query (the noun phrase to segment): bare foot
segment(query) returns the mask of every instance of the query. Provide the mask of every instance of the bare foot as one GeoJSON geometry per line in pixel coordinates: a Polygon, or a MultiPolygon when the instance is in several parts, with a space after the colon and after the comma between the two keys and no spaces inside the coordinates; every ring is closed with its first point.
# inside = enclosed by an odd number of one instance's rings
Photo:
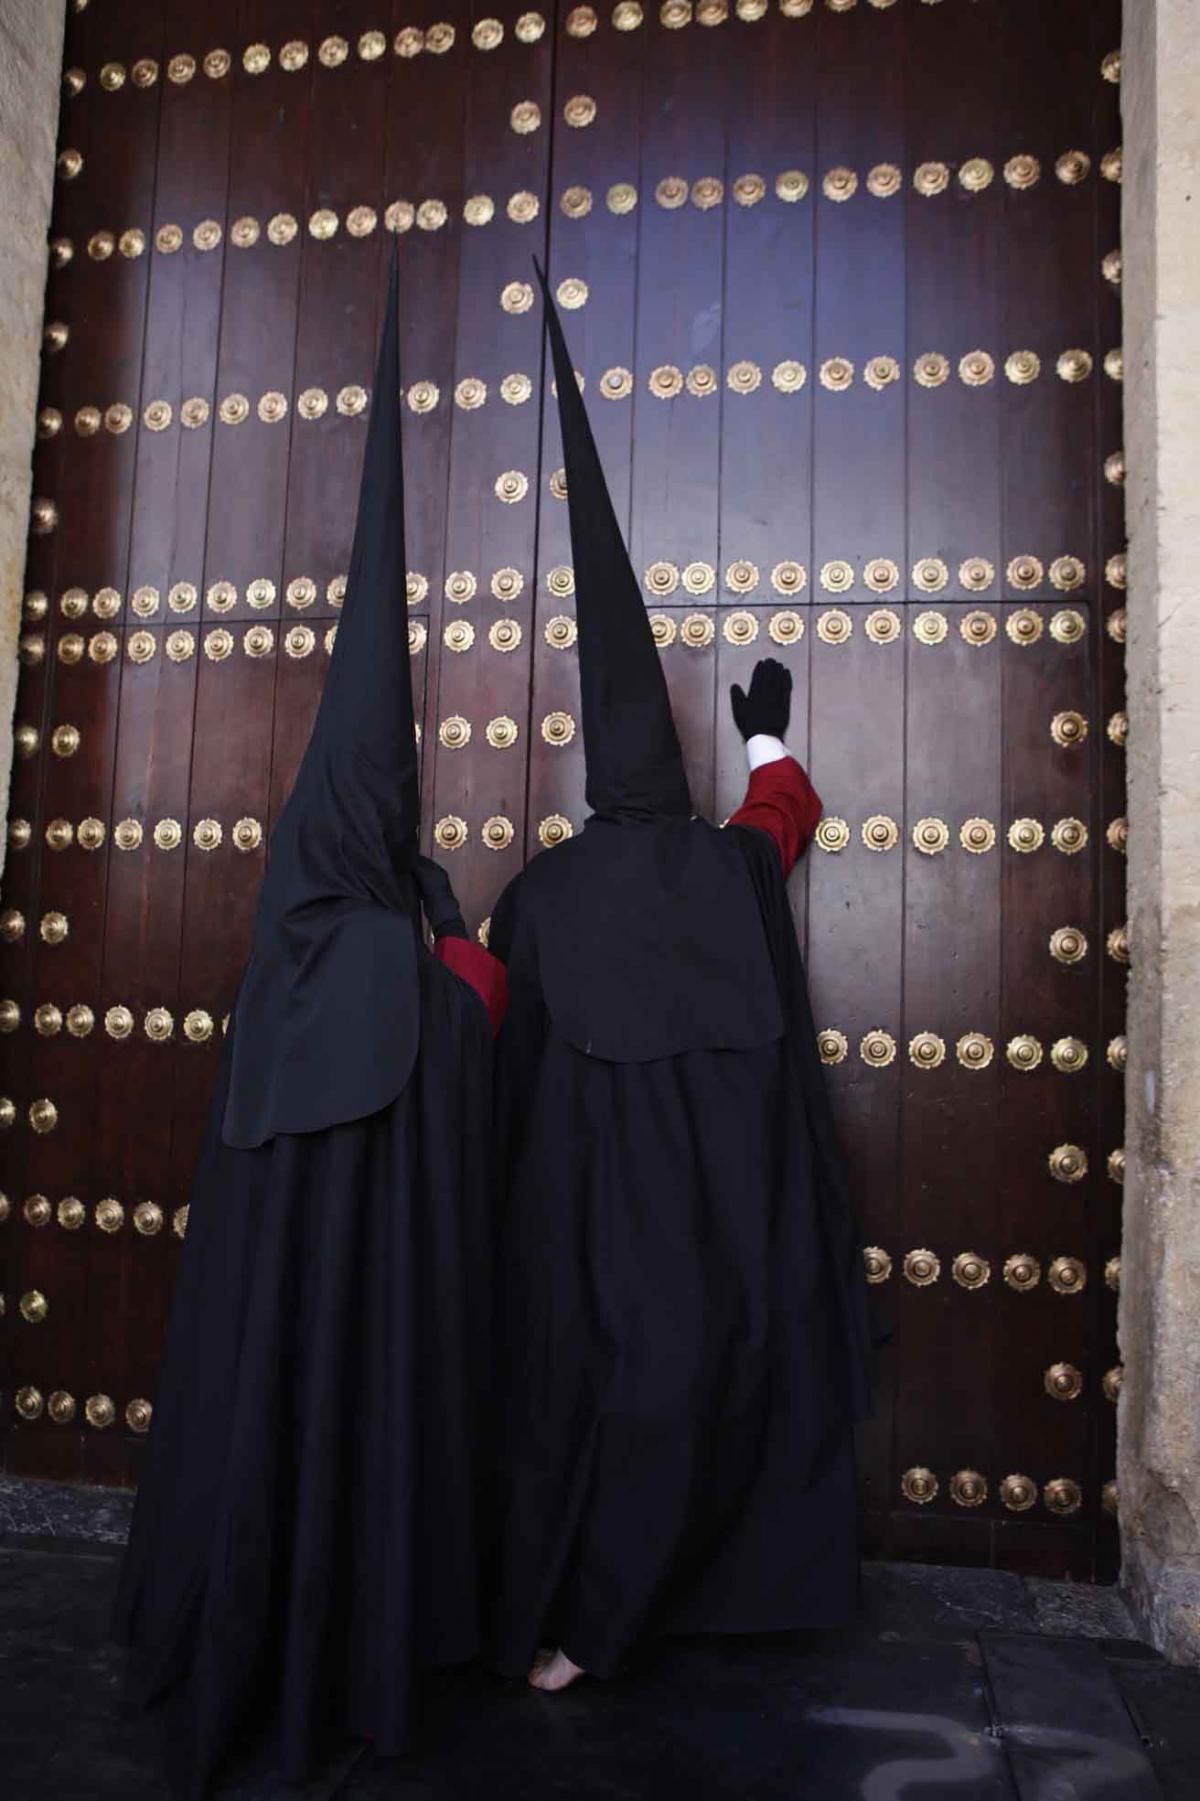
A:
{"type": "Polygon", "coordinates": [[[535,1659],[528,1678],[530,1685],[545,1692],[558,1692],[565,1689],[587,1673],[567,1657],[561,1649],[550,1653],[539,1653],[535,1659]]]}

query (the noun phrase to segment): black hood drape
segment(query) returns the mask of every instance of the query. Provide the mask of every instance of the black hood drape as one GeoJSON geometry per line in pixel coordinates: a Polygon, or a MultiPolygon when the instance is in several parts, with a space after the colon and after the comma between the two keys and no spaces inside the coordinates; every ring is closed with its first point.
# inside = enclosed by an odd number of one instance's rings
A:
{"type": "Polygon", "coordinates": [[[552,355],[563,444],[575,584],[587,801],[594,814],[604,818],[690,817],[692,804],[665,680],[638,583],[619,528],[554,301],[542,269],[535,259],[552,355]]]}
{"type": "Polygon", "coordinates": [[[321,703],[296,782],[272,835],[268,869],[261,889],[250,958],[235,1007],[233,1064],[223,1132],[227,1143],[250,1148],[281,1132],[314,1131],[374,1112],[394,1099],[409,1078],[419,1035],[416,981],[417,905],[411,871],[418,849],[419,786],[408,638],[398,330],[398,266],[393,251],[384,326],[377,364],[346,597],[321,703]]]}

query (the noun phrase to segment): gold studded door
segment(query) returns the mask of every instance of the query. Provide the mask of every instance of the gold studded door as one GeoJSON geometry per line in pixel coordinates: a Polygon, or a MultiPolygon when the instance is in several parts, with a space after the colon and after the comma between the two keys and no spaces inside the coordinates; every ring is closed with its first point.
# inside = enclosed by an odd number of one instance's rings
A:
{"type": "Polygon", "coordinates": [[[720,817],[738,802],[744,769],[725,691],[768,652],[796,674],[793,740],[826,802],[822,828],[793,887],[827,1065],[867,1230],[869,1277],[887,1290],[898,1328],[864,1451],[864,1504],[873,1551],[1086,1576],[1111,1570],[1124,977],[1119,62],[1117,0],[631,0],[498,15],[456,0],[427,15],[359,0],[216,0],[208,6],[105,2],[69,19],[3,919],[5,1465],[13,1471],[128,1483],[148,1420],[189,1176],[271,827],[303,749],[342,598],[389,231],[402,234],[411,629],[424,734],[425,828],[478,928],[523,858],[570,835],[584,813],[570,542],[530,255],[545,254],[676,702],[697,802],[720,817]]]}

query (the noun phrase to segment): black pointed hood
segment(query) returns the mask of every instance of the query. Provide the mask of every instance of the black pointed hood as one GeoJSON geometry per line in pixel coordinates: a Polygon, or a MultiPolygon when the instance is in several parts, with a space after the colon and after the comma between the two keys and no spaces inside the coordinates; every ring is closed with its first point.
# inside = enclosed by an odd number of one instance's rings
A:
{"type": "Polygon", "coordinates": [[[280,1132],[312,1131],[377,1110],[398,1094],[410,1071],[418,1040],[415,933],[418,912],[411,872],[418,848],[419,786],[408,638],[398,335],[398,267],[394,250],[369,420],[355,533],[344,605],[321,702],[297,780],[272,836],[268,869],[260,893],[251,955],[235,1010],[233,1065],[225,1123],[226,1142],[246,1148],[280,1132]]]}
{"type": "Polygon", "coordinates": [[[325,816],[323,797],[304,792],[311,765],[332,756],[357,755],[387,778],[379,797],[388,814],[388,835],[394,847],[411,838],[414,849],[419,825],[419,772],[412,701],[407,605],[399,351],[398,252],[393,247],[384,325],[378,355],[346,594],[330,668],[306,757],[289,806],[312,814],[309,825],[321,834],[340,835],[344,821],[325,816]]]}
{"type": "Polygon", "coordinates": [[[615,514],[554,301],[541,267],[534,261],[544,298],[563,444],[575,585],[587,802],[601,818],[649,819],[691,816],[692,804],[662,668],[641,594],[615,514]]]}

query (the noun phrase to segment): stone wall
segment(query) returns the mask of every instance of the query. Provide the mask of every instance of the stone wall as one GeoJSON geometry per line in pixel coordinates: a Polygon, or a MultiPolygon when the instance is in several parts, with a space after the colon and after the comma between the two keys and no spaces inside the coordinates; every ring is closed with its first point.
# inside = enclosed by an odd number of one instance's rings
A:
{"type": "Polygon", "coordinates": [[[1122,62],[1124,335],[1129,576],[1128,592],[1129,852],[1132,972],[1128,1029],[1128,1138],[1120,1320],[1123,1364],[1118,1471],[1124,1586],[1155,1643],[1175,1660],[1200,1662],[1200,355],[1200,43],[1193,0],[1125,0],[1122,62]]]}
{"type": "MultiPolygon", "coordinates": [[[[7,799],[12,753],[11,723],[17,683],[17,650],[31,487],[31,459],[40,368],[40,344],[55,159],[64,27],[63,7],[52,0],[5,0],[0,10],[0,797],[7,799]]],[[[0,835],[0,868],[5,841],[0,835]]]]}

